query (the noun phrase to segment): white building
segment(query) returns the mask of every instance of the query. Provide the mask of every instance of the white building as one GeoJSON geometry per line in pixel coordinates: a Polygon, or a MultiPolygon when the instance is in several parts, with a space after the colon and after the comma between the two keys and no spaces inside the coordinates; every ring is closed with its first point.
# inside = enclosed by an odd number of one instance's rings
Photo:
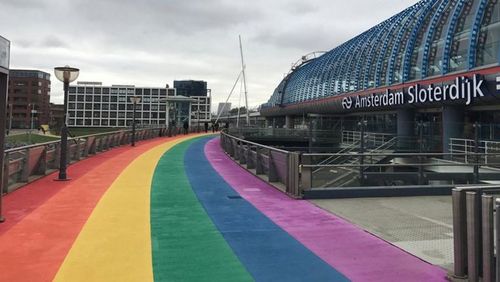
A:
{"type": "Polygon", "coordinates": [[[68,100],[68,127],[124,127],[131,126],[133,121],[133,106],[130,97],[140,97],[141,101],[136,108],[136,124],[145,125],[171,125],[182,126],[185,120],[191,124],[209,122],[211,118],[210,110],[211,96],[198,96],[190,97],[189,102],[179,102],[182,97],[176,95],[176,88],[135,87],[134,85],[120,85],[104,86],[99,82],[80,82],[76,85],[70,85],[68,100]]]}

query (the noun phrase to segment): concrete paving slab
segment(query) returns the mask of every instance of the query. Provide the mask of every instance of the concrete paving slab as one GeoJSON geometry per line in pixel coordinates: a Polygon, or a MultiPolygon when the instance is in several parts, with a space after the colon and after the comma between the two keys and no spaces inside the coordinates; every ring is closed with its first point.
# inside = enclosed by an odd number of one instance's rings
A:
{"type": "Polygon", "coordinates": [[[373,198],[341,199],[310,200],[316,205],[336,215],[341,217],[375,235],[428,262],[450,270],[453,266],[452,214],[451,196],[422,196],[417,197],[373,198]]]}

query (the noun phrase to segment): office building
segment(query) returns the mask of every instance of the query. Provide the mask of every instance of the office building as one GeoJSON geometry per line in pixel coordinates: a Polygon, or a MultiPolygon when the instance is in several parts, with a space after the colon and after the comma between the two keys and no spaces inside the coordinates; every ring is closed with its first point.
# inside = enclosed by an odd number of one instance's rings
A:
{"type": "Polygon", "coordinates": [[[103,86],[101,82],[79,82],[75,85],[70,85],[68,102],[68,126],[73,127],[127,127],[132,125],[133,119],[133,105],[130,98],[136,96],[142,98],[136,109],[136,123],[144,126],[155,125],[169,125],[181,126],[186,120],[191,124],[199,122],[208,122],[210,118],[210,96],[188,98],[176,94],[176,88],[137,87],[133,85],[121,85],[103,86]]]}

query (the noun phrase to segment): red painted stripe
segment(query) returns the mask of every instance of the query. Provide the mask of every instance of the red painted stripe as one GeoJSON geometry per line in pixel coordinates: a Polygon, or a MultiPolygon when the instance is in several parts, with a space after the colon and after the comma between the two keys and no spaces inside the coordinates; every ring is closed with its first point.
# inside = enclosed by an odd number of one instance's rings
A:
{"type": "Polygon", "coordinates": [[[0,224],[0,281],[51,281],[55,275],[77,236],[101,197],[123,169],[137,157],[154,147],[172,138],[161,138],[138,143],[136,147],[123,146],[79,162],[69,167],[68,174],[73,180],[66,182],[54,182],[55,174],[50,175],[27,185],[16,192],[8,195],[4,198],[6,223],[0,224]]]}

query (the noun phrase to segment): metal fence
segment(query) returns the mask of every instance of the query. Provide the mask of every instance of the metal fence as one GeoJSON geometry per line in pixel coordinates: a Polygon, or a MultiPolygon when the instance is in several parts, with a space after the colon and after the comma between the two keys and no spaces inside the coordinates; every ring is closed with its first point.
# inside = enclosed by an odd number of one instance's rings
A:
{"type": "MultiPolygon", "coordinates": [[[[5,151],[4,174],[4,194],[46,175],[59,168],[60,148],[60,141],[53,141],[51,142],[41,143],[32,145],[9,149],[5,151]]],[[[132,133],[131,129],[118,131],[89,135],[70,138],[68,142],[68,163],[72,163],[115,147],[131,143],[132,133]]],[[[171,136],[179,134],[179,130],[175,130],[161,127],[159,128],[149,128],[136,130],[135,141],[144,140],[167,135],[171,136]]]]}
{"type": "Polygon", "coordinates": [[[500,170],[492,166],[499,166],[500,163],[490,161],[498,157],[500,153],[469,152],[461,153],[395,152],[394,148],[397,144],[393,137],[378,147],[361,150],[354,145],[349,150],[336,153],[313,153],[293,152],[252,142],[223,132],[222,137],[222,147],[228,154],[253,173],[257,175],[261,175],[276,186],[294,197],[302,197],[306,192],[333,190],[341,188],[376,187],[401,187],[424,186],[434,187],[445,186],[450,188],[460,184],[479,184],[486,181],[500,181],[500,170]],[[467,163],[452,160],[451,156],[469,159],[467,163]],[[484,163],[486,159],[490,160],[489,164],[484,163]]]}
{"type": "MultiPolygon", "coordinates": [[[[500,153],[500,141],[478,140],[477,149],[475,140],[471,139],[450,138],[449,149],[450,152],[455,154],[466,153],[463,158],[459,155],[454,155],[452,159],[463,161],[467,163],[471,161],[467,153],[476,151],[488,154],[497,154],[500,153]]],[[[488,157],[488,155],[484,156],[484,163],[489,164],[493,162],[499,162],[500,160],[497,158],[488,157]]]]}
{"type": "Polygon", "coordinates": [[[494,281],[500,281],[500,261],[498,258],[500,242],[500,198],[500,186],[492,186],[458,187],[452,191],[453,203],[453,228],[454,250],[454,277],[465,279],[472,282],[479,281],[489,282],[494,281]]]}
{"type": "Polygon", "coordinates": [[[221,145],[225,152],[255,175],[263,177],[270,183],[282,191],[293,197],[300,197],[301,193],[299,186],[299,154],[255,143],[221,132],[221,145]]]}

